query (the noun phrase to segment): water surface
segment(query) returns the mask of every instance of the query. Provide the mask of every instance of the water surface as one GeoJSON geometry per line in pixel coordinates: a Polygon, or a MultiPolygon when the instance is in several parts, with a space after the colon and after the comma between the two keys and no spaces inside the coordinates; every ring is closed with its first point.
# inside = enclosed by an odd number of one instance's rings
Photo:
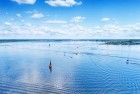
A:
{"type": "Polygon", "coordinates": [[[1,42],[0,45],[0,94],[50,94],[108,94],[140,94],[140,55],[139,57],[140,49],[140,45],[110,45],[104,44],[100,42],[90,41],[65,41],[35,42],[31,41],[25,42],[24,41],[20,42],[1,42]],[[51,59],[52,65],[52,70],[49,70],[48,66],[50,61],[51,59]]]}

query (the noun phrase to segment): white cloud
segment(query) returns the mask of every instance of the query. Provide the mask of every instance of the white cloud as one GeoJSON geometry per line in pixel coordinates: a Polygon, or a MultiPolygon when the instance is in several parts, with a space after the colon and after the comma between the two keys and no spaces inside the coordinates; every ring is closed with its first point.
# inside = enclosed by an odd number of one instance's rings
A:
{"type": "Polygon", "coordinates": [[[94,36],[96,37],[103,38],[140,38],[139,35],[140,37],[140,27],[139,29],[140,25],[139,23],[139,25],[137,24],[124,25],[114,24],[106,24],[102,26],[98,26],[98,28],[94,28],[93,31],[95,32],[94,36]]]}
{"type": "Polygon", "coordinates": [[[7,25],[11,25],[11,23],[10,22],[6,22],[3,24],[7,25]]]}
{"type": "Polygon", "coordinates": [[[51,21],[51,20],[47,22],[49,23],[56,24],[54,25],[48,25],[43,23],[45,23],[44,21],[36,25],[37,24],[33,24],[26,22],[24,22],[20,24],[13,21],[14,22],[5,22],[5,24],[0,23],[0,31],[4,31],[2,32],[0,32],[0,36],[4,36],[2,35],[8,36],[12,35],[21,36],[30,36],[28,35],[35,36],[33,35],[38,36],[47,36],[48,38],[52,37],[50,38],[78,38],[82,36],[85,36],[89,34],[88,28],[86,28],[83,26],[73,23],[69,23],[65,21],[58,20],[51,21]],[[60,26],[55,26],[58,25],[60,26]]]}
{"type": "Polygon", "coordinates": [[[30,23],[26,23],[20,24],[12,22],[5,22],[5,24],[2,24],[0,28],[0,30],[4,31],[2,32],[0,32],[0,35],[9,35],[7,36],[12,35],[24,35],[22,36],[27,35],[44,35],[47,33],[43,31],[42,31],[40,27],[37,27],[33,25],[30,23]]]}
{"type": "Polygon", "coordinates": [[[16,16],[18,17],[22,17],[21,14],[17,13],[16,16]]]}
{"type": "Polygon", "coordinates": [[[109,21],[111,19],[107,17],[105,17],[100,20],[102,21],[109,21]]]}
{"type": "Polygon", "coordinates": [[[60,20],[50,20],[46,21],[46,23],[53,24],[66,24],[67,22],[68,21],[60,20]]]}
{"type": "MultiPolygon", "coordinates": [[[[1,23],[0,24],[0,36],[7,35],[7,36],[14,35],[18,36],[25,35],[23,36],[29,35],[34,36],[47,36],[47,38],[140,38],[140,23],[131,24],[127,25],[122,25],[114,23],[106,23],[101,25],[93,26],[91,27],[82,25],[79,23],[75,23],[71,22],[71,18],[70,21],[61,20],[57,20],[57,19],[55,20],[43,20],[38,23],[34,23],[26,22],[26,20],[19,24],[20,23],[16,23],[16,21],[11,21],[11,20],[1,23]],[[49,25],[49,24],[53,24],[54,25],[49,25]]],[[[73,18],[81,19],[81,16],[77,17],[75,17],[73,18]]]]}
{"type": "Polygon", "coordinates": [[[35,4],[36,0],[11,0],[17,2],[19,4],[35,4]]]}
{"type": "Polygon", "coordinates": [[[71,22],[77,23],[81,22],[86,18],[81,16],[76,16],[75,18],[74,16],[71,20],[71,22]]]}
{"type": "Polygon", "coordinates": [[[76,5],[81,5],[82,4],[81,0],[80,2],[76,2],[76,0],[47,0],[44,2],[51,6],[56,7],[60,6],[63,7],[70,7],[76,5]]]}
{"type": "Polygon", "coordinates": [[[32,13],[31,18],[40,19],[38,18],[43,18],[44,16],[44,14],[37,12],[36,13],[32,13]]]}

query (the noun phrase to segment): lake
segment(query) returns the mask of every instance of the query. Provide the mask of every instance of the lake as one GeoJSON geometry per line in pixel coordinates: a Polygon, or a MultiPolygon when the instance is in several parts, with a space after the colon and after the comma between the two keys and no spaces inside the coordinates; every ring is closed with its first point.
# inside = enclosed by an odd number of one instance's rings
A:
{"type": "Polygon", "coordinates": [[[65,41],[61,40],[61,41],[13,41],[0,42],[0,94],[140,94],[140,45],[118,45],[106,44],[102,42],[98,41],[65,41]],[[49,69],[49,64],[51,60],[52,65],[52,69],[49,69]]]}

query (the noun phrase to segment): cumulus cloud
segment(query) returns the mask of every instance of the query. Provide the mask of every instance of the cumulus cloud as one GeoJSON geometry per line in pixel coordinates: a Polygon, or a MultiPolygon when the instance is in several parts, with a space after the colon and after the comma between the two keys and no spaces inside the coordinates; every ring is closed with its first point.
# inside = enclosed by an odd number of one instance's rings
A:
{"type": "Polygon", "coordinates": [[[3,24],[7,25],[11,25],[11,23],[10,22],[6,22],[3,24]]]}
{"type": "Polygon", "coordinates": [[[100,20],[102,21],[109,21],[111,19],[107,17],[105,17],[100,20]]]}
{"type": "Polygon", "coordinates": [[[81,2],[82,1],[78,2],[75,0],[47,0],[44,2],[51,6],[56,7],[60,7],[58,6],[63,7],[70,7],[76,5],[81,5],[83,3],[81,2]]]}
{"type": "Polygon", "coordinates": [[[77,23],[81,22],[86,18],[82,16],[76,16],[72,18],[71,21],[72,22],[77,23]]]}
{"type": "Polygon", "coordinates": [[[19,4],[32,4],[30,5],[35,4],[36,0],[11,0],[18,3],[19,4]]]}
{"type": "Polygon", "coordinates": [[[18,17],[22,17],[21,14],[17,13],[16,16],[18,17]]]}
{"type": "Polygon", "coordinates": [[[42,35],[47,34],[45,32],[40,29],[42,28],[36,28],[36,26],[34,26],[30,23],[24,23],[20,24],[12,22],[5,22],[5,24],[1,24],[0,30],[4,31],[2,32],[0,32],[0,35],[42,35]]]}
{"type": "Polygon", "coordinates": [[[36,13],[32,13],[31,18],[40,19],[38,18],[43,18],[44,16],[44,14],[37,12],[36,13]]]}
{"type": "MultiPolygon", "coordinates": [[[[63,20],[59,20],[58,19],[54,20],[43,20],[38,23],[32,23],[24,21],[21,23],[20,24],[15,21],[6,21],[2,23],[0,23],[0,36],[7,35],[7,36],[12,35],[18,35],[16,36],[25,35],[23,36],[27,35],[27,36],[29,35],[34,36],[32,35],[39,36],[47,36],[47,38],[138,38],[140,35],[140,23],[131,24],[127,25],[122,25],[114,23],[107,23],[91,27],[80,24],[79,21],[75,21],[79,23],[77,23],[71,22],[71,19],[67,21],[63,20]],[[49,24],[53,24],[54,25],[49,25],[49,24]]],[[[83,17],[81,16],[77,17],[73,17],[73,18],[80,19],[83,17]]]]}
{"type": "Polygon", "coordinates": [[[113,24],[106,24],[102,26],[98,26],[98,28],[94,28],[93,31],[95,31],[95,32],[94,36],[97,37],[98,36],[100,38],[139,38],[140,34],[140,27],[139,29],[140,25],[140,24],[136,23],[136,24],[125,25],[113,24]]]}
{"type": "Polygon", "coordinates": [[[52,37],[50,38],[78,38],[82,36],[87,36],[89,33],[89,29],[85,27],[78,24],[70,23],[69,23],[65,21],[56,20],[58,21],[50,21],[52,20],[48,21],[48,23],[54,24],[56,25],[48,25],[43,23],[45,22],[41,23],[40,23],[36,25],[37,24],[33,24],[26,22],[22,22],[24,23],[19,24],[15,22],[8,22],[8,21],[4,23],[0,23],[0,31],[3,31],[1,32],[0,32],[0,36],[4,36],[2,35],[8,36],[13,35],[20,36],[24,36],[22,35],[26,36],[30,35],[35,36],[33,35],[38,36],[47,36],[48,38],[52,37]],[[56,26],[57,25],[59,26],[56,26]]]}
{"type": "Polygon", "coordinates": [[[46,23],[51,24],[66,24],[67,22],[68,21],[60,20],[50,20],[46,21],[46,23]]]}

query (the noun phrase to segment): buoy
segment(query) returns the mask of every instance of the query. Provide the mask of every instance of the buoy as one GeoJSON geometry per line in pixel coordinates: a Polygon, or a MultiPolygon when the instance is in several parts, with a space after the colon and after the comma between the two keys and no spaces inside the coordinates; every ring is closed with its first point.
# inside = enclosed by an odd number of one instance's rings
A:
{"type": "Polygon", "coordinates": [[[129,62],[129,60],[127,58],[126,64],[130,63],[129,62]]]}

